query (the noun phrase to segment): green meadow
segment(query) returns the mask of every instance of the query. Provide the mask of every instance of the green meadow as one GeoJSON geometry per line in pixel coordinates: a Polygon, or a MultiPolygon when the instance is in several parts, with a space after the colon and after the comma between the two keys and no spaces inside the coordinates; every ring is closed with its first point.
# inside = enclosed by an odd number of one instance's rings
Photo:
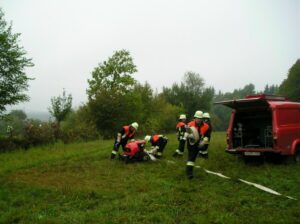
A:
{"type": "Polygon", "coordinates": [[[160,161],[128,164],[118,160],[109,161],[113,140],[68,144],[59,143],[42,147],[32,148],[26,151],[20,150],[0,154],[0,223],[252,223],[300,223],[300,166],[289,161],[284,161],[277,163],[268,161],[252,162],[247,162],[236,156],[227,154],[224,150],[226,146],[224,132],[213,133],[209,153],[209,160],[198,158],[196,164],[202,168],[195,169],[195,179],[188,180],[185,175],[186,152],[184,158],[173,158],[172,155],[177,146],[176,134],[168,134],[169,141],[164,153],[164,157],[160,161]],[[282,194],[281,196],[271,194],[240,182],[239,178],[268,187],[282,194]],[[232,178],[226,179],[206,173],[204,169],[221,173],[232,178]],[[299,200],[288,199],[284,196],[291,196],[299,200]]]}

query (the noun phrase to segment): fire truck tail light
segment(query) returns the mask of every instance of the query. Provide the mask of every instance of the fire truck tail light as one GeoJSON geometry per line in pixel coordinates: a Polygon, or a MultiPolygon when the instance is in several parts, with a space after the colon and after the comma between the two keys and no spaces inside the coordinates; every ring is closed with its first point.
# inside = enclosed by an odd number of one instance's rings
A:
{"type": "Polygon", "coordinates": [[[229,147],[229,141],[230,143],[229,138],[229,134],[230,133],[226,132],[226,142],[229,147]]]}

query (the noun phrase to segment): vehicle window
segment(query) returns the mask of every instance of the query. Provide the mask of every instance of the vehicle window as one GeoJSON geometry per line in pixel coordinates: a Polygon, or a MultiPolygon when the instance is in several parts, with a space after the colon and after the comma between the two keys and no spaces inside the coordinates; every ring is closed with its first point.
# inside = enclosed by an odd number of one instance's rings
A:
{"type": "Polygon", "coordinates": [[[279,125],[299,124],[300,124],[300,109],[281,109],[279,110],[278,111],[278,121],[279,125]]]}

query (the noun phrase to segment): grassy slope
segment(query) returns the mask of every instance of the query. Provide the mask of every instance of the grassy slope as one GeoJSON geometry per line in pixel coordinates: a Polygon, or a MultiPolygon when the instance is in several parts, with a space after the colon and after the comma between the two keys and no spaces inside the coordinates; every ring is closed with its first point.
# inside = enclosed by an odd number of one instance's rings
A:
{"type": "Polygon", "coordinates": [[[171,136],[165,152],[165,157],[162,161],[155,163],[145,163],[125,164],[120,161],[112,161],[108,159],[111,149],[112,141],[82,143],[66,145],[58,144],[41,148],[35,148],[28,151],[18,151],[4,154],[0,154],[0,223],[300,223],[300,203],[280,196],[272,195],[237,181],[240,178],[267,186],[285,195],[289,195],[300,199],[300,180],[299,176],[300,166],[293,164],[278,164],[266,163],[258,165],[246,164],[236,157],[225,153],[225,138],[224,133],[214,133],[210,149],[210,160],[197,159],[197,165],[213,171],[220,172],[233,178],[226,180],[213,175],[206,174],[202,169],[195,169],[195,177],[192,181],[185,179],[185,158],[173,160],[171,156],[177,145],[175,135],[171,136]],[[166,161],[176,160],[176,164],[166,161]]]}

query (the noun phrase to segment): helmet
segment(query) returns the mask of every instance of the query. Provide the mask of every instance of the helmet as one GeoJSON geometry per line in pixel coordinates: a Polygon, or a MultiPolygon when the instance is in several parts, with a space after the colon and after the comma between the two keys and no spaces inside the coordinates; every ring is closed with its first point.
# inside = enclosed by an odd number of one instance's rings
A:
{"type": "Polygon", "coordinates": [[[203,116],[203,112],[199,110],[200,111],[196,111],[194,115],[194,118],[202,118],[203,116]]]}
{"type": "Polygon", "coordinates": [[[134,122],[130,125],[134,128],[136,129],[134,130],[137,130],[139,125],[138,124],[137,122],[134,122]]]}
{"type": "Polygon", "coordinates": [[[179,119],[186,119],[186,115],[185,114],[181,114],[179,117],[179,119]]]}
{"type": "Polygon", "coordinates": [[[146,135],[144,139],[146,142],[149,142],[151,138],[151,136],[150,135],[146,135]]]}
{"type": "Polygon", "coordinates": [[[210,114],[208,113],[203,113],[203,118],[207,118],[210,119],[210,114]]]}

